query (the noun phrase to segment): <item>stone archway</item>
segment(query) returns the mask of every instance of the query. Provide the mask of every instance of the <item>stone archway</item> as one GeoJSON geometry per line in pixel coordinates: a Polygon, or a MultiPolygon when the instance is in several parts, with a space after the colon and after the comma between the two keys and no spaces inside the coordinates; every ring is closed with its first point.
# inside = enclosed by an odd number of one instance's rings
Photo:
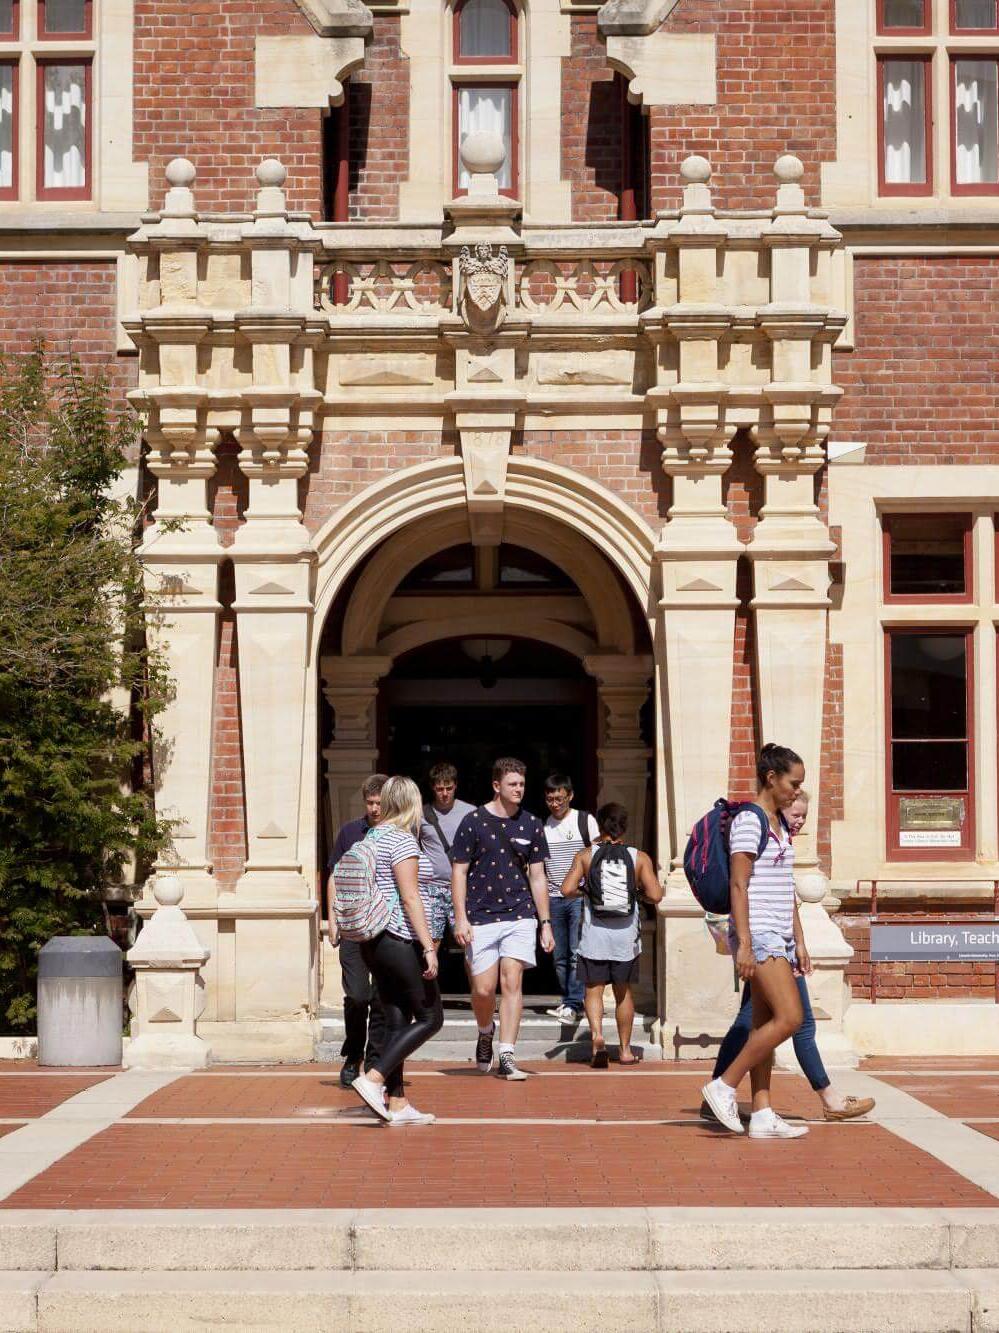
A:
{"type": "Polygon", "coordinates": [[[352,588],[345,608],[338,652],[324,651],[320,660],[321,687],[334,715],[334,735],[323,751],[329,826],[333,830],[358,811],[358,787],[377,762],[375,707],[379,681],[387,675],[398,657],[439,640],[507,635],[557,647],[578,659],[584,671],[596,681],[600,740],[597,754],[599,799],[621,799],[629,807],[636,830],[644,828],[651,750],[642,736],[640,714],[651,693],[653,658],[607,559],[581,535],[570,531],[558,532],[528,513],[509,515],[504,531],[512,544],[543,556],[571,574],[576,594],[551,598],[476,590],[457,598],[418,598],[407,603],[397,592],[407,575],[428,556],[468,541],[468,527],[463,513],[435,515],[387,540],[373,555],[352,588]]]}

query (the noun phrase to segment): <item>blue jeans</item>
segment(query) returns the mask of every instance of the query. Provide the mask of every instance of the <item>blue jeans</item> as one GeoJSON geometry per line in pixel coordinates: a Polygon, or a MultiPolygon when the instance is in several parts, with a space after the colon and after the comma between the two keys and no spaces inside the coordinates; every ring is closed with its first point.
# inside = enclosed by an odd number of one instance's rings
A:
{"type": "MultiPolygon", "coordinates": [[[[799,975],[796,979],[803,1010],[803,1020],[793,1039],[794,1052],[803,1072],[814,1090],[821,1091],[829,1086],[830,1082],[815,1041],[816,1024],[811,1007],[805,978],[799,975]]],[[[750,983],[744,987],[742,1005],[737,1016],[722,1042],[715,1065],[713,1077],[718,1078],[741,1052],[752,1030],[752,1000],[750,983]]]]}
{"type": "Polygon", "coordinates": [[[579,896],[569,899],[559,896],[552,896],[549,902],[554,940],[554,963],[563,1003],[582,1012],[584,991],[576,975],[576,962],[582,922],[582,900],[579,896]]]}

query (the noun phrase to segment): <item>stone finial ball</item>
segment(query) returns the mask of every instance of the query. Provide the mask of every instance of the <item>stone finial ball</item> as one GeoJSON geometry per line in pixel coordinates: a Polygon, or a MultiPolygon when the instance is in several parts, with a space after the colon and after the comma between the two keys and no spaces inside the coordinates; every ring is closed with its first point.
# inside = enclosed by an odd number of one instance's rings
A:
{"type": "Polygon", "coordinates": [[[466,136],[460,146],[460,157],[465,168],[472,174],[497,174],[506,159],[506,149],[502,139],[498,134],[490,131],[475,131],[466,136]]]}
{"type": "Polygon", "coordinates": [[[261,161],[256,170],[256,179],[262,188],[283,186],[287,178],[287,171],[282,162],[275,158],[268,158],[261,161]]]}
{"type": "Polygon", "coordinates": [[[160,873],[155,876],[153,884],[153,894],[158,904],[162,906],[177,906],[181,902],[184,893],[183,884],[179,876],[171,873],[160,873]]]}
{"type": "Polygon", "coordinates": [[[680,166],[680,174],[683,181],[689,184],[698,183],[706,183],[711,179],[711,164],[705,157],[698,155],[691,155],[684,159],[680,166]]]}
{"type": "Polygon", "coordinates": [[[776,178],[782,183],[793,183],[799,181],[804,175],[804,165],[798,157],[792,154],[784,154],[777,159],[773,168],[776,178]]]}
{"type": "Polygon", "coordinates": [[[196,168],[190,160],[182,157],[178,157],[171,160],[166,166],[165,175],[167,182],[171,187],[191,187],[196,177],[196,168]]]}

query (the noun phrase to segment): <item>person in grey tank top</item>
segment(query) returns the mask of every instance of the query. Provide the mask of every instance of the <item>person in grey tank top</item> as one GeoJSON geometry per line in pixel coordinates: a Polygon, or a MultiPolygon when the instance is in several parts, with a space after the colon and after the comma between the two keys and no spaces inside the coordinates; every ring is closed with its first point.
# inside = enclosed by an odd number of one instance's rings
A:
{"type": "Polygon", "coordinates": [[[591,1067],[607,1068],[609,1059],[603,1035],[604,989],[608,983],[613,987],[619,1043],[619,1062],[626,1067],[639,1063],[639,1056],[630,1048],[635,1014],[632,986],[638,975],[641,940],[640,896],[653,905],[664,896],[652,861],[645,853],[624,844],[629,814],[621,804],[611,803],[601,806],[596,815],[600,836],[599,843],[576,854],[560,890],[566,898],[583,895],[583,917],[577,961],[577,975],[584,987],[584,1004],[592,1041],[591,1067]]]}

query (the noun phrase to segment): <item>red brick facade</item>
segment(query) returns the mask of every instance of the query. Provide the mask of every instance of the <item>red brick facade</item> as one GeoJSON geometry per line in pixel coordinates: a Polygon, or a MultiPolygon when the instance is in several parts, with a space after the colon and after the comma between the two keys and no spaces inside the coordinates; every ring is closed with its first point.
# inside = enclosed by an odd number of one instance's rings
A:
{"type": "Polygon", "coordinates": [[[652,207],[657,210],[678,207],[680,196],[679,164],[691,152],[706,156],[712,164],[715,204],[724,209],[772,207],[776,183],[771,168],[782,153],[797,153],[805,163],[804,185],[809,202],[818,204],[820,163],[835,158],[835,0],[683,0],[663,26],[666,32],[716,34],[717,105],[655,107],[650,110],[652,207]]]}
{"type": "Polygon", "coordinates": [[[379,15],[372,40],[367,47],[364,66],[350,77],[351,154],[350,213],[351,220],[392,220],[398,217],[400,184],[409,175],[409,59],[400,51],[400,19],[393,15],[379,15]]]}
{"type": "Polygon", "coordinates": [[[597,33],[596,15],[571,17],[572,54],[562,62],[562,176],[571,183],[573,220],[594,222],[615,220],[618,216],[619,194],[621,186],[621,103],[620,80],[607,65],[605,44],[597,33]]]}
{"type": "Polygon", "coordinates": [[[865,442],[868,464],[999,463],[999,351],[994,328],[999,289],[999,260],[995,257],[857,257],[854,268],[855,350],[834,356],[834,381],[846,391],[834,415],[834,438],[865,442]]]}
{"type": "Polygon", "coordinates": [[[9,355],[29,351],[36,338],[43,338],[55,358],[74,353],[84,366],[104,368],[110,377],[115,393],[122,395],[135,384],[137,360],[116,355],[116,270],[114,262],[73,260],[54,261],[0,261],[0,309],[3,313],[0,350],[9,355]]]}
{"type": "Polygon", "coordinates": [[[149,161],[151,207],[162,205],[165,164],[178,155],[191,159],[198,169],[197,202],[203,212],[235,212],[252,210],[256,166],[263,157],[279,156],[288,170],[288,205],[321,218],[322,139],[319,108],[256,108],[254,104],[255,68],[254,44],[257,36],[277,36],[314,31],[292,0],[214,0],[210,3],[193,3],[189,0],[137,0],[135,7],[134,154],[137,161],[149,161]]]}

